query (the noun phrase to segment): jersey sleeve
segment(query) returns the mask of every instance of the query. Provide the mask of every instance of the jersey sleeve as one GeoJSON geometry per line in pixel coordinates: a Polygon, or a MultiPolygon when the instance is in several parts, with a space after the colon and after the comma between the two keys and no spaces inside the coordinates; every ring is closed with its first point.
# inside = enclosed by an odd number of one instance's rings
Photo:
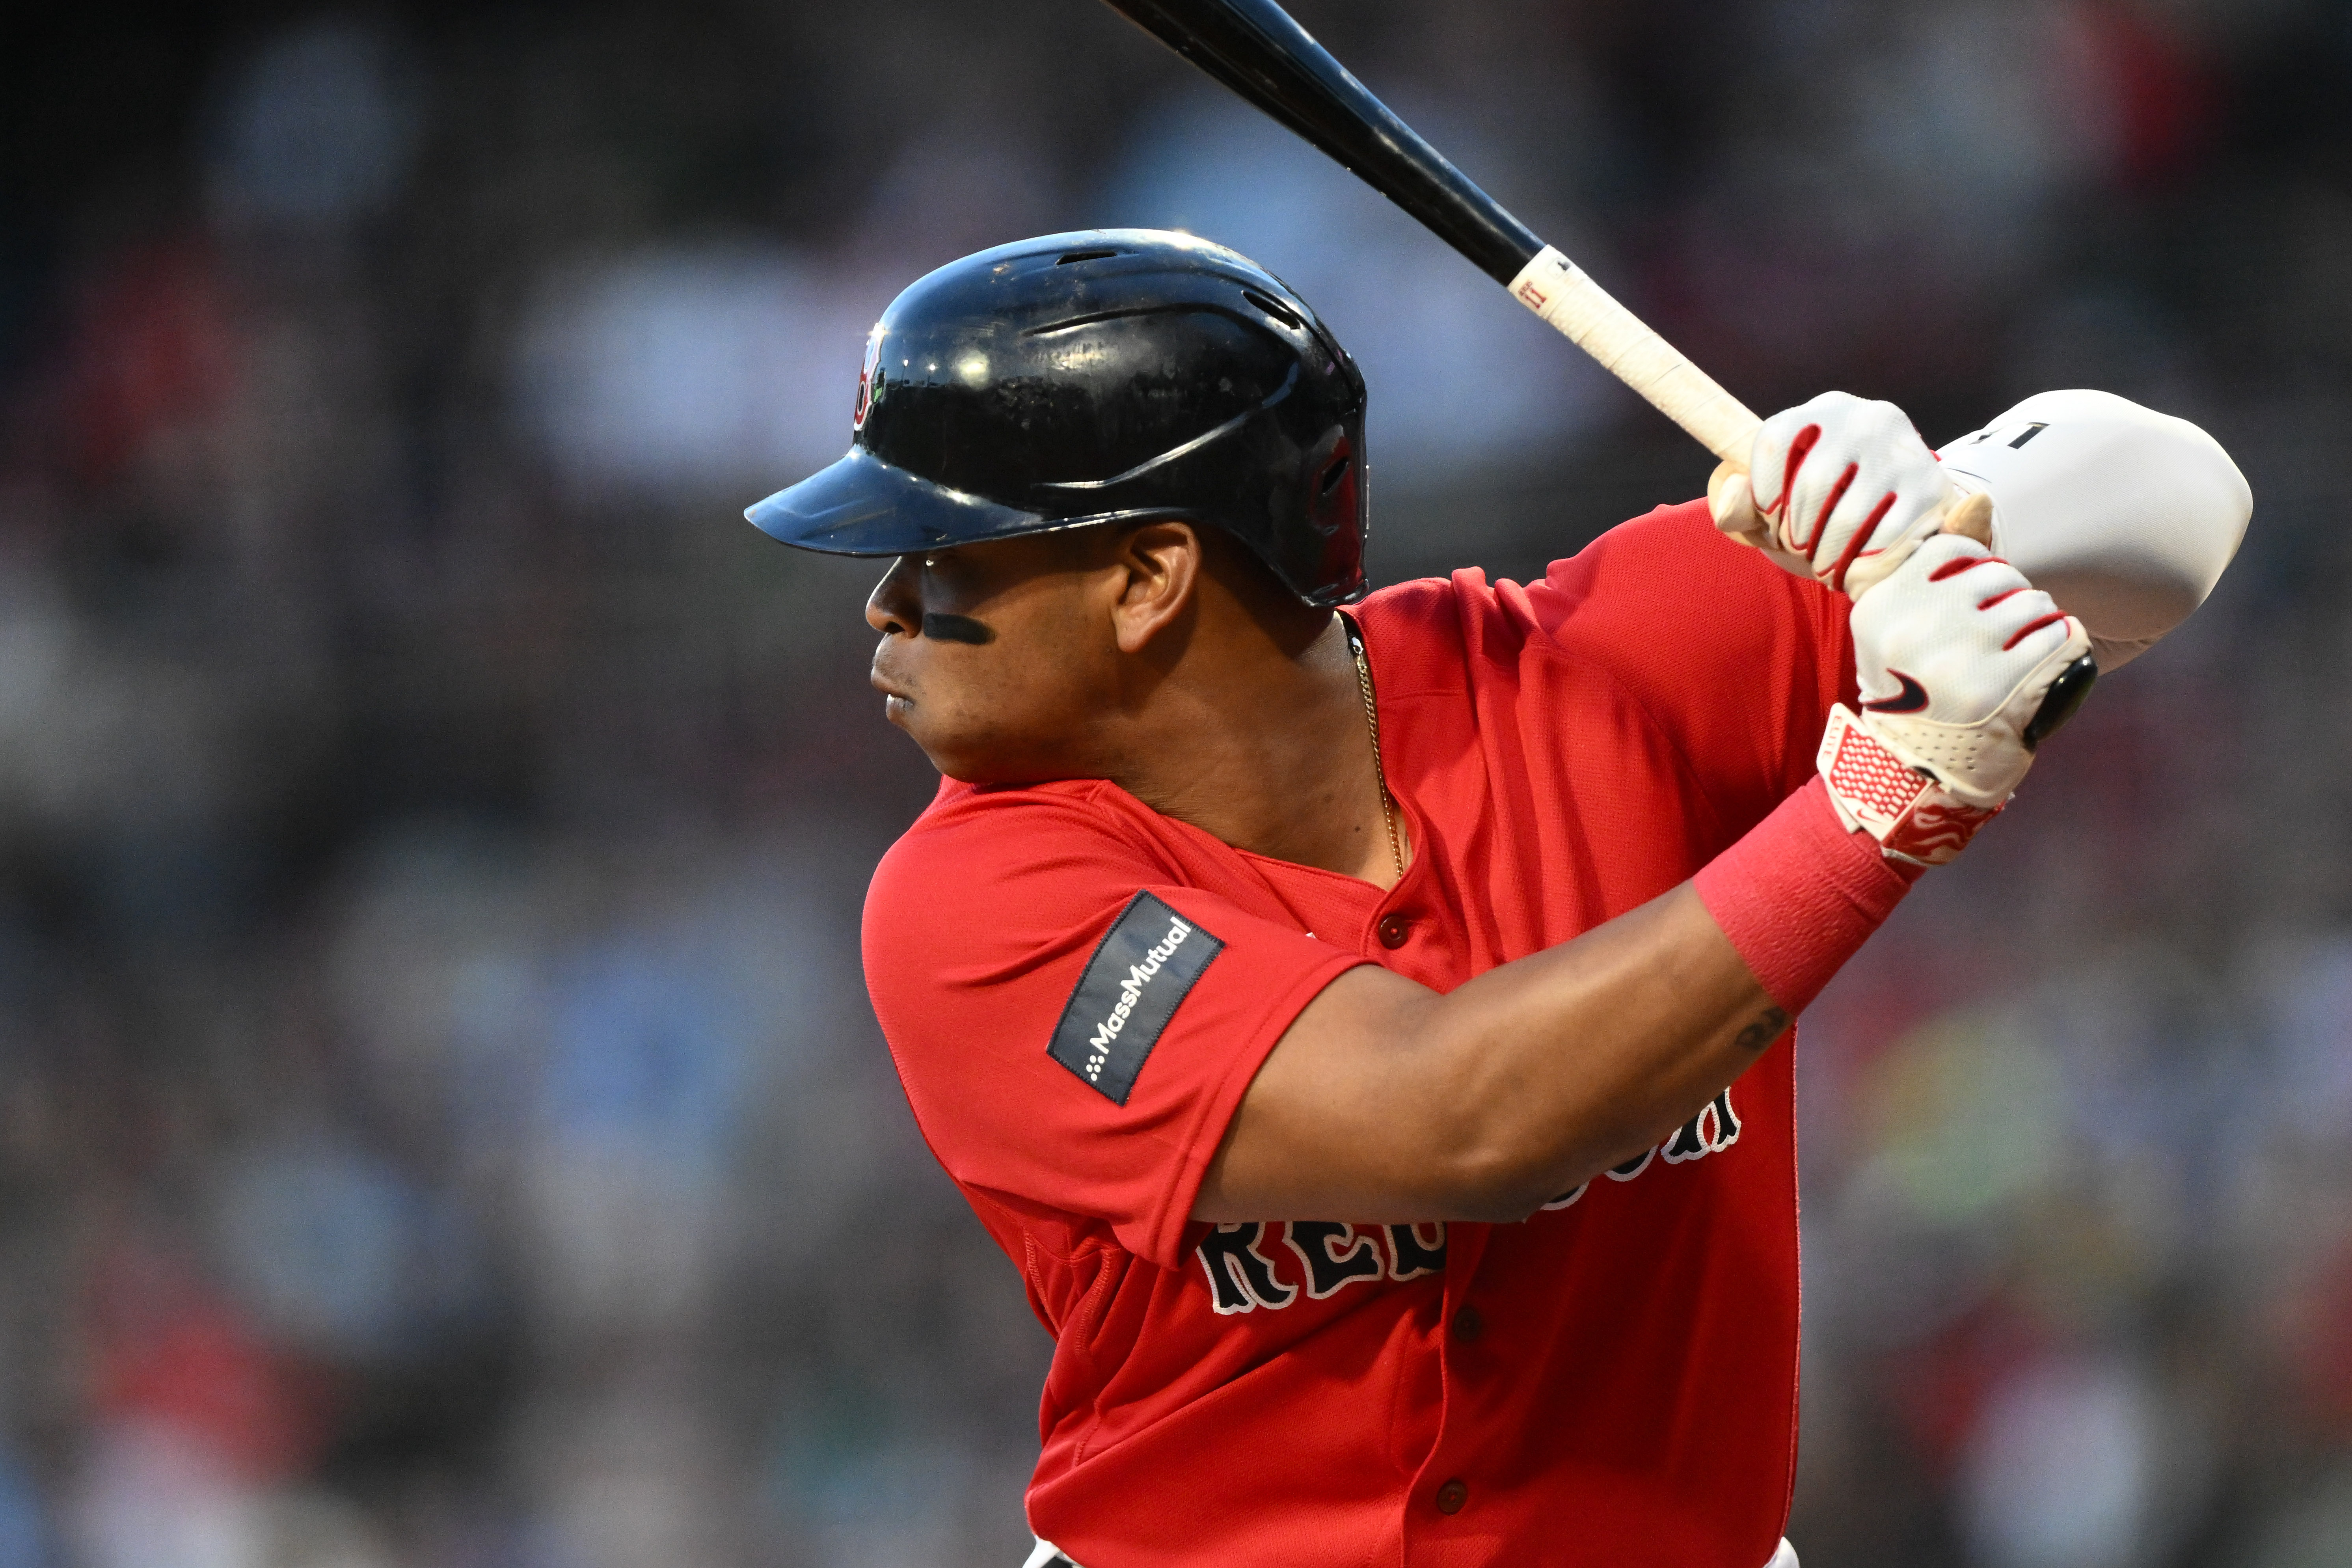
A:
{"type": "Polygon", "coordinates": [[[1853,657],[1844,597],[1780,569],[1759,552],[1726,540],[1715,530],[1703,500],[1658,510],[1615,528],[1526,588],[1526,610],[1568,653],[1606,666],[1679,752],[1727,829],[1743,832],[1810,777],[1830,706],[1854,698],[1853,657]]]}
{"type": "Polygon", "coordinates": [[[1165,1268],[1180,1267],[1191,1211],[1208,1164],[1260,1064],[1300,1011],[1337,975],[1363,960],[1225,896],[1181,884],[1163,852],[1083,798],[1035,791],[977,795],[927,816],[882,861],[866,903],[862,941],[869,991],[918,1122],[936,1156],[961,1184],[1106,1223],[1123,1247],[1165,1268]]]}

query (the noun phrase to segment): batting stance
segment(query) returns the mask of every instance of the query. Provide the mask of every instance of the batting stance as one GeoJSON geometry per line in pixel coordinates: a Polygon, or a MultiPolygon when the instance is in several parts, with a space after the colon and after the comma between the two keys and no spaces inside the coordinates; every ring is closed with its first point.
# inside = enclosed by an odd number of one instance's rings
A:
{"type": "Polygon", "coordinates": [[[1365,384],[1305,300],[1234,251],[1179,234],[1104,231],[1041,237],[967,257],[909,287],[869,339],[848,455],[748,513],[788,544],[894,559],[866,605],[887,714],[946,775],[934,802],[878,867],[863,921],[869,991],[924,1136],[1016,1267],[1055,1343],[1027,1511],[1045,1562],[1116,1568],[1396,1563],[1760,1568],[1786,1549],[1798,1387],[1798,1237],[1790,1022],[1906,893],[2000,809],[2092,670],[2090,635],[2013,563],[2047,563],[2111,597],[2110,663],[2145,646],[2203,597],[2236,545],[2251,503],[2231,460],[2198,429],[2096,393],[2049,394],[1936,457],[1895,408],[1832,393],[1766,423],[1746,478],[1629,522],[1524,586],[1468,571],[1365,594],[1365,384]]]}

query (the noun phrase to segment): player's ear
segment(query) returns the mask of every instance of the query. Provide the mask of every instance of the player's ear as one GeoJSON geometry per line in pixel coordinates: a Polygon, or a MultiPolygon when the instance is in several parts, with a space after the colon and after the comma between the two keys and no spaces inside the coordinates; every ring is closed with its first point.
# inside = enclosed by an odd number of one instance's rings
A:
{"type": "Polygon", "coordinates": [[[1203,568],[1202,541],[1190,522],[1170,520],[1142,524],[1125,532],[1116,549],[1118,597],[1111,610],[1119,649],[1128,655],[1140,652],[1187,611],[1197,590],[1203,568]]]}

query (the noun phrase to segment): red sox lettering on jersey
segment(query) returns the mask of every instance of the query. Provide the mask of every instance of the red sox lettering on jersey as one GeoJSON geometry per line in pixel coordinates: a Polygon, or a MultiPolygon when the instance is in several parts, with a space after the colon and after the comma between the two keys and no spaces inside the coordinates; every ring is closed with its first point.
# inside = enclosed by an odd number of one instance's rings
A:
{"type": "MultiPolygon", "coordinates": [[[[1444,1224],[1358,1226],[1348,1223],[1292,1221],[1277,1226],[1256,1221],[1215,1226],[1195,1248],[1218,1314],[1289,1307],[1303,1290],[1307,1300],[1324,1300],[1349,1284],[1371,1280],[1404,1280],[1442,1271],[1447,1258],[1444,1224]],[[1277,1230],[1297,1269],[1282,1269],[1259,1247],[1277,1230]]],[[[1606,1173],[1612,1182],[1633,1181],[1659,1156],[1672,1164],[1726,1151],[1738,1137],[1739,1126],[1727,1089],[1666,1142],[1606,1173]]],[[[1586,1194],[1587,1183],[1542,1205],[1547,1212],[1570,1207],[1586,1194]]]]}

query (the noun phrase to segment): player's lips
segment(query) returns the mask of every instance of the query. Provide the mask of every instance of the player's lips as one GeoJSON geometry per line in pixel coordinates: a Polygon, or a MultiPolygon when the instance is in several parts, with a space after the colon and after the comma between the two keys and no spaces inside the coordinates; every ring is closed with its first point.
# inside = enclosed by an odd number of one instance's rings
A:
{"type": "Polygon", "coordinates": [[[882,650],[877,650],[869,676],[869,683],[886,696],[886,715],[895,721],[914,702],[913,697],[901,682],[895,679],[882,668],[882,650]]]}

